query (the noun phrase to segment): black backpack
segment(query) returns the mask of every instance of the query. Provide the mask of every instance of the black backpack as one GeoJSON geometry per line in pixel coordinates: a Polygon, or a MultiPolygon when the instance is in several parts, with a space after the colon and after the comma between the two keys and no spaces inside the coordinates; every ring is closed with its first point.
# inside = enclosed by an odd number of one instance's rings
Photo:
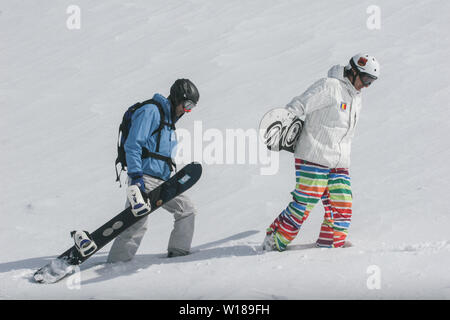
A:
{"type": "Polygon", "coordinates": [[[116,176],[116,181],[121,185],[120,178],[121,172],[127,170],[126,156],[124,146],[129,133],[133,113],[141,107],[148,104],[156,105],[160,113],[161,120],[159,126],[151,135],[158,134],[156,147],[154,152],[149,151],[146,147],[142,147],[142,159],[151,157],[160,160],[165,161],[172,172],[176,166],[171,158],[158,154],[160,145],[161,132],[164,126],[169,126],[173,130],[175,130],[175,125],[166,121],[164,111],[162,106],[157,100],[152,99],[142,102],[138,102],[127,109],[123,116],[119,129],[117,147],[118,155],[115,162],[116,176]],[[118,163],[122,166],[119,174],[117,168],[118,163]]]}

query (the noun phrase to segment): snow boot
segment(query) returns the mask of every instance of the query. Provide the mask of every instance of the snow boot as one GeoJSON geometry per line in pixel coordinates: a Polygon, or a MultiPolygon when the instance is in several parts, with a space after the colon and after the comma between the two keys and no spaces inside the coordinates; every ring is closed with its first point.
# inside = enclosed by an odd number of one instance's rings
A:
{"type": "Polygon", "coordinates": [[[274,234],[272,230],[272,229],[269,228],[267,231],[266,236],[264,240],[262,245],[262,249],[265,251],[272,251],[276,250],[275,243],[274,234]]]}

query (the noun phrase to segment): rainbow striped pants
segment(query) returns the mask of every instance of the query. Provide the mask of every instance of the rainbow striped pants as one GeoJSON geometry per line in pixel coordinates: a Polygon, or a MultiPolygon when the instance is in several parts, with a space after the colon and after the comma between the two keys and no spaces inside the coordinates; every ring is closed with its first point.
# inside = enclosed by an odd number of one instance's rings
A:
{"type": "Polygon", "coordinates": [[[321,199],[325,210],[324,220],[322,224],[319,237],[316,243],[321,247],[340,247],[344,245],[347,236],[352,214],[352,196],[350,179],[348,169],[340,168],[332,169],[299,159],[295,159],[296,179],[296,189],[292,192],[293,200],[289,204],[274,221],[267,230],[267,234],[274,233],[275,246],[278,251],[284,251],[286,247],[297,235],[302,225],[308,217],[309,213],[321,199]]]}

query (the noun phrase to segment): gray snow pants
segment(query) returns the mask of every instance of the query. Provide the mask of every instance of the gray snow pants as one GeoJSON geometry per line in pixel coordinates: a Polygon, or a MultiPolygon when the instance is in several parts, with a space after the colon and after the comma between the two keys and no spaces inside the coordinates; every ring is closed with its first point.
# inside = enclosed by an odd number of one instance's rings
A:
{"type": "MultiPolygon", "coordinates": [[[[190,250],[194,231],[194,226],[196,209],[190,199],[186,196],[182,194],[161,206],[174,215],[174,226],[169,239],[168,248],[168,252],[169,256],[176,256],[188,254],[190,250]]],[[[107,261],[109,263],[129,261],[134,257],[138,249],[144,235],[147,230],[148,216],[146,216],[122,232],[115,240],[109,253],[107,261]]],[[[143,176],[146,190],[148,192],[164,182],[163,181],[146,175],[143,176]]],[[[129,206],[128,199],[125,207],[129,206]]]]}

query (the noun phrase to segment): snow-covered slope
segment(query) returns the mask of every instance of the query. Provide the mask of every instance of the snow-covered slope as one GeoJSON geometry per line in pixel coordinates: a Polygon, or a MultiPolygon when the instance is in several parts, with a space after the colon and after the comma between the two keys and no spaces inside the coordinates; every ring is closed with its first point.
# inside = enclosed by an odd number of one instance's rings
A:
{"type": "Polygon", "coordinates": [[[65,23],[72,14],[66,12],[72,1],[3,1],[0,5],[0,151],[0,216],[0,298],[125,299],[383,299],[450,298],[450,250],[448,197],[450,145],[448,138],[450,83],[448,16],[450,4],[447,0],[377,1],[381,20],[380,29],[371,30],[365,25],[373,13],[373,1],[275,1],[263,0],[77,1],[81,15],[81,29],[69,30],[65,23]],[[202,180],[188,193],[199,209],[192,255],[171,259],[164,258],[173,218],[162,209],[151,216],[149,228],[135,261],[124,264],[104,265],[109,245],[82,266],[80,287],[72,277],[55,285],[39,286],[29,281],[33,271],[72,244],[68,233],[74,229],[93,230],[123,208],[126,194],[115,184],[114,161],[118,125],[125,107],[159,92],[165,95],[175,78],[188,77],[197,84],[202,94],[198,109],[181,119],[177,128],[194,132],[196,122],[203,130],[217,129],[225,136],[226,129],[256,130],[261,116],[272,107],[283,106],[325,73],[332,64],[345,64],[351,55],[364,50],[376,56],[382,64],[381,79],[363,93],[363,112],[354,142],[351,172],[354,197],[354,215],[349,237],[355,246],[344,249],[317,249],[310,246],[316,239],[323,216],[321,204],[316,207],[288,252],[260,253],[265,229],[287,204],[294,184],[292,156],[282,152],[277,175],[260,175],[261,164],[205,164],[202,180]]]}

